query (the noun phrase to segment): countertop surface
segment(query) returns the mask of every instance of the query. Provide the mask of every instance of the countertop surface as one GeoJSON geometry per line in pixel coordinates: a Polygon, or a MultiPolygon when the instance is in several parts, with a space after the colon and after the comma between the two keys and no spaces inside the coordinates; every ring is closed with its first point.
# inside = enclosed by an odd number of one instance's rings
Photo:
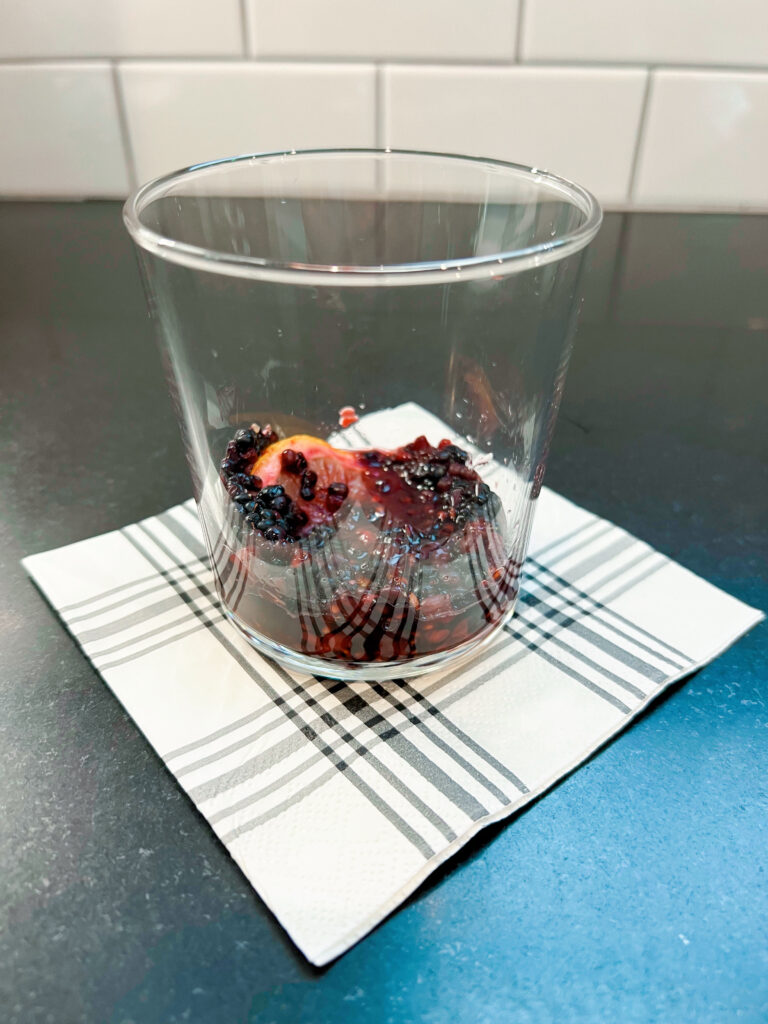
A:
{"type": "MultiPolygon", "coordinates": [[[[612,743],[524,812],[481,833],[374,932],[328,968],[314,969],[301,957],[24,573],[19,558],[122,526],[189,497],[187,471],[118,203],[0,204],[0,817],[0,1017],[7,1024],[188,1021],[263,1024],[559,1022],[764,1022],[768,1017],[768,627],[764,622],[707,668],[676,685],[612,743]]],[[[768,609],[768,219],[761,217],[610,214],[594,248],[586,301],[546,480],[552,488],[623,527],[749,604],[768,609]]]]}

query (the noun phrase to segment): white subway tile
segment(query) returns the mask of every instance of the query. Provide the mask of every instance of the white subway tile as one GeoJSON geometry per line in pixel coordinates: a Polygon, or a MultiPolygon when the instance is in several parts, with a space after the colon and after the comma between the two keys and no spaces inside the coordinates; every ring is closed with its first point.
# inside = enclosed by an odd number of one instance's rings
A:
{"type": "Polygon", "coordinates": [[[0,163],[0,195],[22,197],[85,197],[124,196],[130,187],[121,139],[111,71],[107,64],[64,64],[50,64],[0,66],[0,137],[3,141],[0,163]]]}
{"type": "Polygon", "coordinates": [[[252,52],[259,56],[356,58],[361,59],[427,59],[512,60],[515,52],[518,0],[485,0],[475,3],[465,0],[336,0],[330,3],[317,0],[245,0],[248,4],[252,52]]]}
{"type": "Polygon", "coordinates": [[[194,163],[248,152],[327,147],[366,147],[375,145],[375,69],[367,65],[313,65],[187,63],[132,63],[119,67],[132,149],[140,181],[194,163]]]}
{"type": "Polygon", "coordinates": [[[206,56],[241,55],[243,47],[239,0],[91,0],[2,0],[0,7],[0,56],[11,58],[157,56],[206,56]]]}
{"type": "Polygon", "coordinates": [[[574,180],[593,191],[603,202],[616,204],[626,201],[647,73],[639,70],[614,69],[459,67],[388,67],[384,70],[384,131],[387,146],[459,153],[503,159],[547,169],[574,180]]]}
{"type": "Polygon", "coordinates": [[[768,64],[768,2],[762,0],[609,0],[526,0],[522,38],[523,59],[623,62],[746,64],[768,64]]]}
{"type": "Polygon", "coordinates": [[[750,207],[768,210],[768,73],[660,71],[653,75],[645,129],[641,145],[634,199],[638,205],[664,207],[750,207]]]}

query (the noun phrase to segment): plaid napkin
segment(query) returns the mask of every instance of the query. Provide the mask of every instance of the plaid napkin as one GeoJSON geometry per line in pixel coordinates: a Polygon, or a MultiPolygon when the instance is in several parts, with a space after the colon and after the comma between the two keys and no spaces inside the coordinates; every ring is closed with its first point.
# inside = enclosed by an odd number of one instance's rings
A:
{"type": "MultiPolygon", "coordinates": [[[[401,903],[430,873],[486,825],[511,814],[551,785],[622,728],[668,685],[712,659],[764,617],[614,526],[545,489],[540,494],[518,612],[475,661],[411,680],[377,684],[328,682],[287,670],[252,650],[226,620],[218,605],[194,505],[190,501],[127,528],[24,559],[24,564],[82,648],[302,952],[318,966],[343,953],[401,903]]],[[[365,417],[348,443],[398,444],[426,432],[434,442],[451,432],[418,406],[409,405],[365,417]]],[[[491,465],[484,476],[505,470],[491,465]]]]}

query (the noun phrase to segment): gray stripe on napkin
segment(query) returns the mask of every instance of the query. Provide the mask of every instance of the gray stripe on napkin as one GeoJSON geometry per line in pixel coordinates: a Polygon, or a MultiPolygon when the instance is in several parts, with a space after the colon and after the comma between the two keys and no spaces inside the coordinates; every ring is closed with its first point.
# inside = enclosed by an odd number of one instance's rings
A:
{"type": "Polygon", "coordinates": [[[674,660],[667,654],[652,647],[646,642],[630,634],[627,630],[607,620],[607,615],[625,623],[647,639],[655,640],[660,647],[665,645],[651,634],[630,623],[597,600],[566,581],[551,570],[544,570],[561,585],[560,590],[541,579],[539,574],[529,574],[528,578],[540,588],[559,600],[563,600],[569,603],[572,609],[578,610],[580,618],[592,618],[616,636],[631,643],[635,647],[677,669],[685,667],[677,659],[683,656],[678,653],[674,660]],[[571,587],[577,595],[576,602],[563,597],[562,588],[571,587]],[[582,602],[591,602],[594,608],[583,607],[582,602]]]}
{"type": "Polygon", "coordinates": [[[178,598],[173,595],[158,601],[154,602],[108,623],[80,633],[79,638],[82,643],[89,643],[109,637],[162,614],[178,608],[178,598]]]}
{"type": "MultiPolygon", "coordinates": [[[[343,771],[359,790],[427,859],[435,853],[425,840],[388,804],[384,801],[345,763],[331,752],[329,757],[336,768],[343,771]]],[[[283,701],[274,689],[253,667],[240,653],[215,624],[206,621],[206,626],[216,638],[260,687],[275,701],[283,701]]],[[[141,543],[129,533],[127,528],[121,531],[126,538],[157,572],[168,575],[141,543]]],[[[201,614],[185,591],[174,583],[180,598],[187,604],[197,617],[201,614]]],[[[137,526],[171,559],[170,554],[142,523],[137,526]]],[[[211,596],[207,589],[198,585],[198,589],[211,596]]],[[[193,583],[194,578],[187,569],[186,573],[193,583]]]]}
{"type": "MultiPolygon", "coordinates": [[[[255,818],[248,821],[221,835],[222,841],[226,844],[255,829],[293,807],[334,777],[336,773],[336,769],[331,769],[316,780],[294,793],[291,797],[255,818]]],[[[376,794],[371,791],[364,793],[376,807],[377,803],[376,794]]],[[[429,855],[424,851],[430,849],[425,843],[422,851],[428,860],[429,855]]]]}
{"type": "MultiPolygon", "coordinates": [[[[412,707],[407,706],[393,694],[377,684],[373,686],[374,691],[388,701],[392,707],[407,716],[406,720],[412,724],[428,738],[430,742],[453,760],[485,788],[503,805],[510,803],[510,797],[493,784],[488,778],[433,731],[421,717],[413,712],[412,707]]],[[[450,724],[444,716],[424,698],[422,702],[427,715],[433,713],[445,724],[450,724]]],[[[522,792],[527,792],[527,788],[511,773],[504,773],[511,777],[517,789],[522,792]]],[[[478,746],[477,752],[484,759],[488,759],[489,755],[478,746]]],[[[461,730],[454,726],[454,734],[461,738],[461,730]]]]}
{"type": "Polygon", "coordinates": [[[175,749],[163,755],[163,760],[167,762],[191,752],[207,744],[225,736],[230,732],[236,729],[252,723],[274,709],[270,705],[266,705],[256,711],[249,714],[196,740],[175,749]]]}
{"type": "MultiPolygon", "coordinates": [[[[106,663],[99,663],[97,667],[101,673],[133,661],[149,653],[163,648],[203,629],[208,625],[208,621],[202,620],[190,628],[154,644],[150,645],[123,657],[106,663]]],[[[89,652],[89,656],[97,661],[100,656],[89,652]]]]}
{"type": "MultiPolygon", "coordinates": [[[[400,739],[393,739],[390,726],[385,737],[394,749],[426,778],[438,787],[458,807],[473,818],[486,814],[487,810],[457,785],[412,744],[406,741],[401,744],[400,739]]],[[[420,725],[437,747],[446,752],[458,763],[466,766],[469,773],[479,781],[503,804],[508,803],[510,798],[491,783],[475,766],[471,766],[460,755],[432,733],[426,727],[416,716],[412,716],[411,724],[420,725]]],[[[523,783],[512,773],[505,770],[505,774],[521,792],[527,791],[523,783]]],[[[489,755],[477,744],[473,744],[473,752],[488,759],[489,755]]],[[[211,763],[217,759],[217,755],[212,754],[210,759],[211,763]]],[[[315,702],[309,701],[310,705],[315,702]]]]}
{"type": "Polygon", "coordinates": [[[255,732],[209,755],[203,757],[180,768],[175,770],[176,777],[181,777],[205,767],[250,745],[280,726],[283,722],[284,718],[278,718],[263,726],[255,732]]]}
{"type": "MultiPolygon", "coordinates": [[[[66,618],[67,624],[72,626],[93,618],[124,607],[126,603],[145,599],[149,594],[167,590],[167,584],[161,581],[127,598],[125,596],[110,604],[80,615],[66,618]]],[[[136,584],[132,583],[123,585],[120,589],[125,589],[136,584]]],[[[154,575],[151,580],[156,581],[158,576],[154,575]]],[[[98,600],[106,594],[93,599],[98,600]]]]}
{"type": "Polygon", "coordinates": [[[188,530],[172,515],[170,511],[166,511],[157,515],[156,519],[161,523],[197,558],[201,561],[208,561],[208,554],[205,547],[199,539],[188,530]]]}

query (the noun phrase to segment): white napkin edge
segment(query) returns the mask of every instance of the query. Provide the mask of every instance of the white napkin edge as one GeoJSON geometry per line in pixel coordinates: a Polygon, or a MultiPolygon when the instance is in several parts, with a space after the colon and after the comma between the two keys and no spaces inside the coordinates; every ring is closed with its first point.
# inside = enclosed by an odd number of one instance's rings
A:
{"type": "MultiPolygon", "coordinates": [[[[664,682],[658,690],[648,696],[637,708],[608,730],[601,738],[515,802],[474,822],[445,848],[427,861],[413,877],[360,923],[321,952],[306,950],[289,932],[276,909],[256,889],[242,866],[246,881],[260,901],[266,906],[307,959],[319,968],[345,953],[393,912],[442,864],[449,859],[482,829],[515,814],[544,793],[599,751],[615,736],[623,730],[669,687],[699,670],[714,660],[766,617],[764,612],[749,605],[660,552],[673,565],[740,605],[745,616],[736,633],[709,650],[694,664],[664,682]]],[[[122,705],[109,683],[90,660],[36,575],[36,563],[56,551],[111,534],[118,534],[121,530],[113,530],[21,558],[21,563],[89,664],[122,705]]],[[[173,773],[136,721],[132,720],[178,786],[173,773]]],[[[580,511],[590,511],[555,492],[550,493],[580,511]]],[[[238,859],[234,852],[225,845],[227,851],[237,864],[238,859]]],[[[620,530],[612,520],[604,519],[620,530]]],[[[199,815],[206,818],[192,802],[199,815]]],[[[542,492],[552,491],[545,487],[542,492]]]]}

